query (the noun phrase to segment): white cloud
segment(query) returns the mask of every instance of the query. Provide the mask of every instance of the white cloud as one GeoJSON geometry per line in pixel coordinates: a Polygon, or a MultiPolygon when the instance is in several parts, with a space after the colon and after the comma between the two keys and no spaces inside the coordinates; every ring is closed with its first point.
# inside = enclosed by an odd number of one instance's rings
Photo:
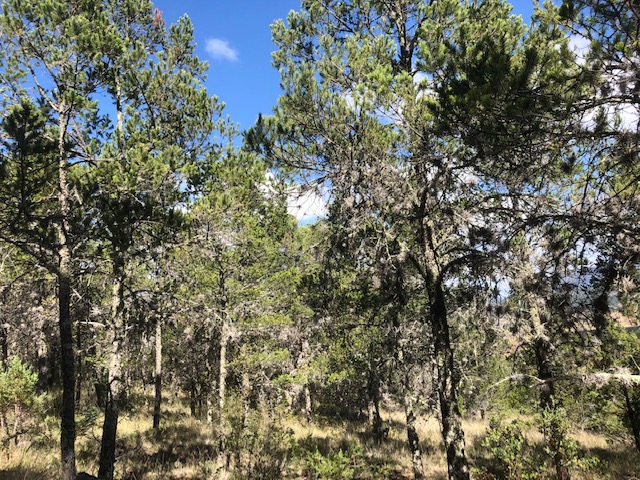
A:
{"type": "MultiPolygon", "coordinates": [[[[307,224],[315,222],[319,218],[325,217],[327,213],[327,205],[329,197],[329,192],[321,193],[315,190],[309,189],[304,190],[300,185],[290,185],[287,189],[287,210],[289,214],[295,216],[299,224],[307,224]]],[[[274,174],[268,171],[265,175],[264,181],[259,187],[267,199],[272,195],[277,193],[277,189],[274,185],[276,181],[274,174]]]]}
{"type": "Polygon", "coordinates": [[[327,200],[316,192],[311,190],[308,190],[302,193],[296,193],[289,195],[287,199],[288,209],[288,213],[296,217],[299,223],[310,223],[314,221],[318,218],[326,216],[327,210],[327,200]]]}
{"type": "Polygon", "coordinates": [[[229,61],[234,62],[238,61],[238,53],[235,49],[231,47],[228,41],[216,38],[212,38],[207,40],[205,46],[205,51],[215,59],[220,60],[225,60],[229,61]]]}
{"type": "Polygon", "coordinates": [[[578,64],[584,64],[586,60],[589,53],[590,47],[590,40],[585,36],[578,33],[569,36],[569,48],[573,51],[576,56],[576,60],[578,64]]]}

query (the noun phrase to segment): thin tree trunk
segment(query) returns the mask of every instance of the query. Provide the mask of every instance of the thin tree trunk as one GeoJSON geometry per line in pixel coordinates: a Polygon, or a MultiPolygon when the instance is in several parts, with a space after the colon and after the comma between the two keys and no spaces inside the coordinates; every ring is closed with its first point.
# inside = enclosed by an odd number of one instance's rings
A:
{"type": "Polygon", "coordinates": [[[98,478],[102,480],[113,480],[114,475],[117,429],[119,414],[119,409],[123,394],[122,375],[122,351],[124,323],[122,318],[123,298],[123,261],[116,252],[113,269],[114,275],[114,282],[112,292],[112,301],[109,338],[110,336],[107,399],[103,427],[98,478]]]}
{"type": "Polygon", "coordinates": [[[69,200],[70,196],[67,175],[66,131],[68,124],[68,118],[63,105],[60,112],[58,147],[58,179],[59,183],[58,200],[61,220],[55,224],[55,228],[58,242],[59,263],[57,268],[59,319],[59,332],[61,348],[61,374],[63,391],[62,396],[60,446],[61,450],[61,480],[74,480],[76,475],[75,440],[76,436],[75,419],[75,366],[73,344],[73,324],[70,311],[71,297],[71,277],[72,273],[71,250],[68,240],[69,230],[68,220],[70,212],[69,200]]]}
{"type": "Polygon", "coordinates": [[[2,369],[5,373],[8,368],[8,342],[7,338],[8,336],[7,328],[6,324],[0,324],[0,351],[2,356],[1,363],[2,369]]]}
{"type": "Polygon", "coordinates": [[[622,383],[622,388],[623,394],[625,398],[626,412],[632,433],[634,438],[636,450],[640,453],[640,412],[638,411],[637,402],[634,402],[628,386],[622,383]]]}
{"type": "Polygon", "coordinates": [[[449,479],[460,480],[469,480],[470,476],[468,464],[465,452],[465,441],[461,414],[459,410],[457,398],[457,381],[454,371],[454,353],[450,341],[449,328],[444,293],[440,284],[435,281],[436,276],[432,272],[431,277],[432,281],[429,287],[430,313],[436,363],[436,381],[442,424],[442,433],[447,459],[449,479]]]}
{"type": "Polygon", "coordinates": [[[310,382],[306,381],[303,388],[304,402],[304,414],[305,420],[307,424],[311,423],[312,419],[312,415],[313,405],[311,393],[310,382]]]}
{"type": "Polygon", "coordinates": [[[219,274],[219,297],[221,317],[220,345],[219,360],[218,396],[220,441],[220,451],[224,454],[225,446],[225,431],[226,425],[225,410],[227,371],[227,346],[229,338],[229,329],[227,313],[227,303],[228,299],[226,287],[226,274],[221,253],[218,258],[219,274]]]}
{"type": "MultiPolygon", "coordinates": [[[[570,471],[563,452],[559,448],[563,441],[563,437],[565,434],[556,419],[556,415],[553,415],[547,429],[544,433],[548,443],[551,445],[552,460],[556,473],[556,480],[571,480],[570,471]]],[[[548,353],[552,350],[551,346],[546,338],[540,337],[534,342],[534,348],[536,360],[537,376],[542,380],[548,380],[553,378],[548,353]]],[[[540,391],[540,406],[542,411],[555,412],[558,407],[558,403],[555,397],[555,390],[553,382],[549,381],[544,383],[540,391]]]]}
{"type": "Polygon", "coordinates": [[[219,359],[218,399],[219,417],[219,427],[222,435],[224,431],[225,421],[225,416],[224,411],[225,405],[226,385],[227,373],[226,356],[227,344],[228,340],[227,335],[227,328],[226,321],[223,320],[221,328],[220,348],[219,359]]]}
{"type": "Polygon", "coordinates": [[[380,413],[380,387],[374,365],[370,363],[368,379],[367,391],[369,402],[369,420],[375,439],[379,444],[383,439],[384,435],[383,428],[383,424],[380,413]]]}
{"type": "Polygon", "coordinates": [[[190,399],[189,403],[190,407],[190,413],[192,417],[196,417],[197,415],[196,393],[196,389],[195,382],[192,378],[190,386],[190,399]]]}
{"type": "Polygon", "coordinates": [[[160,424],[161,414],[162,390],[162,319],[157,315],[156,321],[155,344],[155,369],[154,373],[155,381],[155,395],[153,419],[153,428],[158,429],[160,424]]]}
{"type": "MultiPolygon", "coordinates": [[[[412,457],[412,463],[415,480],[420,480],[424,479],[424,471],[422,459],[422,451],[421,451],[419,438],[416,427],[416,417],[414,407],[414,401],[413,396],[406,387],[403,396],[403,404],[405,412],[407,437],[408,442],[412,457]]],[[[407,383],[407,379],[405,379],[405,384],[407,383]]]]}
{"type": "Polygon", "coordinates": [[[399,316],[407,303],[403,282],[403,270],[401,265],[397,263],[396,268],[397,275],[395,287],[396,301],[396,305],[392,312],[392,320],[394,340],[393,345],[393,353],[401,373],[402,384],[401,387],[403,392],[402,397],[405,414],[408,445],[412,456],[412,462],[414,477],[415,480],[420,480],[424,479],[424,471],[419,436],[416,427],[416,418],[412,390],[412,386],[410,380],[408,364],[405,354],[404,344],[400,327],[400,320],[399,316]]]}
{"type": "Polygon", "coordinates": [[[76,380],[75,403],[77,409],[80,405],[82,392],[81,393],[82,388],[83,378],[84,373],[82,367],[82,357],[81,353],[82,343],[81,334],[81,330],[78,326],[76,333],[76,352],[77,356],[76,363],[76,380]]]}
{"type": "Polygon", "coordinates": [[[247,427],[249,418],[251,399],[251,392],[252,390],[250,377],[248,372],[243,372],[242,377],[242,391],[244,407],[243,413],[242,424],[243,429],[247,427]]]}

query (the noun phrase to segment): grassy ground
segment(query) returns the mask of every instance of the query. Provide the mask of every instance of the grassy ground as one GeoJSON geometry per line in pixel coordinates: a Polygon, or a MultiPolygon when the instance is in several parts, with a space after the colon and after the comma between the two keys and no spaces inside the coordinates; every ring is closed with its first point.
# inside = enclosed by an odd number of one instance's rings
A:
{"type": "MultiPolygon", "coordinates": [[[[294,479],[317,478],[362,478],[399,480],[412,478],[410,453],[407,447],[402,413],[385,411],[384,419],[389,427],[388,439],[379,444],[367,433],[366,424],[348,421],[334,421],[318,418],[311,424],[303,424],[293,417],[264,412],[254,414],[243,431],[233,413],[242,411],[232,404],[226,444],[221,446],[214,428],[190,417],[186,408],[177,402],[169,405],[159,431],[153,431],[149,407],[140,408],[136,413],[122,416],[119,427],[119,445],[117,455],[117,478],[124,480],[179,480],[248,478],[252,479],[287,478],[294,479]],[[221,448],[230,454],[220,455],[221,448]]],[[[5,480],[46,480],[57,478],[58,461],[56,420],[51,417],[0,458],[0,479],[5,480]]],[[[584,456],[593,455],[600,459],[600,464],[590,472],[581,472],[573,478],[595,479],[640,479],[640,457],[629,444],[614,442],[594,433],[580,432],[573,437],[578,440],[584,456]]],[[[100,439],[100,414],[88,408],[79,418],[79,433],[77,445],[78,470],[96,474],[100,439]]],[[[437,421],[432,419],[418,423],[418,428],[422,442],[426,479],[446,479],[446,465],[437,421]]],[[[492,470],[494,461],[481,443],[487,432],[488,422],[481,420],[467,420],[464,425],[469,456],[472,460],[476,478],[493,478],[482,470],[492,470]]],[[[541,453],[542,436],[532,429],[527,434],[528,441],[541,453]]]]}

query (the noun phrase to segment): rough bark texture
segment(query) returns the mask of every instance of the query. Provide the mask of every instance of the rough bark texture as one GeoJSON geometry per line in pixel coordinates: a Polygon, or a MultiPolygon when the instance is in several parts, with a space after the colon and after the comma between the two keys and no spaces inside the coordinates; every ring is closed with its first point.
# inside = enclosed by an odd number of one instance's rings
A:
{"type": "MultiPolygon", "coordinates": [[[[444,293],[440,284],[434,281],[429,286],[429,292],[431,323],[437,367],[436,372],[437,377],[436,381],[442,422],[442,433],[447,459],[449,479],[462,480],[469,480],[470,474],[465,452],[465,442],[461,414],[459,410],[457,398],[457,380],[454,373],[454,358],[453,349],[450,342],[449,328],[444,293]]],[[[435,274],[430,277],[435,280],[435,274]]]]}
{"type": "Polygon", "coordinates": [[[70,194],[67,177],[67,157],[65,141],[68,122],[67,116],[61,113],[59,127],[58,152],[58,179],[59,183],[58,200],[61,220],[55,226],[59,246],[58,250],[59,262],[57,270],[58,287],[59,331],[61,350],[61,374],[63,390],[62,397],[61,424],[61,434],[60,438],[61,454],[62,480],[74,480],[76,476],[75,441],[76,434],[75,419],[75,369],[73,345],[73,325],[70,308],[71,302],[71,276],[72,272],[71,249],[68,240],[69,230],[68,219],[70,210],[69,203],[70,194]]]}
{"type": "Polygon", "coordinates": [[[73,480],[76,475],[75,452],[75,439],[76,435],[75,420],[75,381],[73,345],[73,329],[70,311],[70,304],[71,292],[69,275],[61,271],[58,277],[59,289],[58,297],[59,305],[59,319],[61,350],[61,374],[63,387],[61,421],[61,450],[62,480],[73,480]]]}
{"type": "Polygon", "coordinates": [[[7,339],[8,335],[7,328],[6,324],[0,324],[0,355],[2,356],[1,361],[2,370],[6,372],[8,368],[8,343],[7,339]]]}
{"type": "Polygon", "coordinates": [[[405,413],[408,444],[412,457],[412,463],[415,480],[420,480],[424,478],[424,472],[419,437],[416,427],[416,416],[414,408],[414,400],[407,361],[400,328],[399,314],[405,306],[407,301],[403,283],[403,270],[401,265],[397,263],[396,267],[397,277],[395,280],[395,292],[397,304],[392,312],[392,322],[394,330],[394,344],[393,342],[394,354],[397,364],[401,372],[403,394],[402,396],[405,413]]]}
{"type": "Polygon", "coordinates": [[[157,318],[156,322],[155,341],[155,367],[154,371],[155,389],[154,411],[153,416],[153,428],[158,429],[160,424],[161,414],[162,392],[162,323],[160,318],[157,318]]]}
{"type": "Polygon", "coordinates": [[[419,438],[416,427],[416,417],[414,407],[414,400],[412,395],[406,388],[403,397],[403,401],[405,413],[408,444],[412,455],[412,463],[415,480],[419,480],[424,479],[424,471],[422,459],[422,454],[419,441],[419,438]]]}
{"type": "Polygon", "coordinates": [[[638,402],[633,401],[632,393],[627,385],[622,384],[622,389],[625,400],[627,418],[634,438],[635,446],[637,451],[640,452],[640,412],[638,408],[638,402]]]}
{"type": "Polygon", "coordinates": [[[242,375],[241,387],[243,399],[243,410],[242,427],[246,428],[248,424],[250,409],[251,401],[251,397],[252,387],[250,377],[248,372],[243,372],[242,375]]]}
{"type": "Polygon", "coordinates": [[[383,424],[380,412],[380,383],[374,365],[370,365],[368,379],[367,390],[369,401],[369,421],[375,438],[377,442],[381,442],[384,437],[383,424]]]}
{"type": "Polygon", "coordinates": [[[219,426],[222,432],[224,431],[225,417],[224,413],[225,403],[227,371],[226,360],[226,352],[228,339],[227,334],[227,326],[224,320],[221,329],[219,361],[218,397],[219,419],[219,426]]]}
{"type": "MultiPolygon", "coordinates": [[[[553,377],[550,361],[548,353],[553,349],[545,337],[539,337],[534,344],[537,371],[538,377],[542,380],[551,380],[553,377]]],[[[545,382],[540,391],[540,406],[543,411],[551,411],[557,409],[558,404],[555,398],[555,389],[552,381],[545,382]]],[[[570,480],[570,472],[563,453],[560,449],[552,447],[552,459],[556,472],[556,480],[570,480]]],[[[547,442],[551,445],[560,445],[565,434],[555,420],[550,422],[547,429],[544,433],[547,438],[547,442]]]]}
{"type": "Polygon", "coordinates": [[[75,401],[76,407],[79,407],[82,397],[82,388],[83,378],[84,372],[82,366],[82,359],[83,355],[80,353],[82,349],[82,344],[81,333],[80,328],[77,328],[76,335],[76,352],[77,356],[76,361],[76,380],[75,401]]]}
{"type": "Polygon", "coordinates": [[[103,427],[98,478],[102,480],[113,480],[114,473],[117,429],[120,405],[123,393],[122,382],[122,354],[121,350],[123,341],[124,327],[122,315],[123,299],[123,265],[121,259],[115,258],[114,263],[114,281],[112,293],[112,306],[109,335],[110,339],[108,377],[108,390],[103,427]]]}
{"type": "Polygon", "coordinates": [[[311,390],[309,382],[306,382],[303,387],[304,403],[304,417],[307,424],[312,423],[312,408],[313,404],[312,401],[311,390]]]}

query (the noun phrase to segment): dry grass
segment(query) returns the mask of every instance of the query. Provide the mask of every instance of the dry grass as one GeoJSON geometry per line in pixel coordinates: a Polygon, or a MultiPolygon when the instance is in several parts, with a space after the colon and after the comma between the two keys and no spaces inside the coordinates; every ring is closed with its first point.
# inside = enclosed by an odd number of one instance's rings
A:
{"type": "MultiPolygon", "coordinates": [[[[230,461],[232,466],[240,457],[223,457],[218,454],[218,440],[212,429],[203,422],[193,419],[179,402],[172,402],[165,413],[160,431],[153,431],[150,409],[140,409],[136,415],[124,416],[120,420],[116,472],[116,478],[123,480],[165,480],[227,479],[231,478],[225,463],[230,461]]],[[[305,424],[292,417],[286,417],[283,421],[284,430],[290,431],[295,445],[293,456],[288,457],[287,478],[306,479],[306,456],[316,451],[325,456],[340,450],[346,452],[355,445],[370,464],[379,466],[377,471],[385,471],[384,476],[366,478],[386,478],[400,480],[412,478],[411,457],[407,447],[405,426],[402,411],[390,410],[382,415],[389,428],[388,437],[381,443],[374,441],[363,422],[337,421],[320,418],[310,424],[305,424]]],[[[58,477],[57,422],[53,418],[43,424],[48,427],[30,439],[11,449],[10,456],[0,456],[0,479],[5,480],[40,480],[53,479],[58,477]]],[[[595,480],[614,479],[640,480],[640,457],[630,445],[608,441],[605,437],[588,432],[578,432],[573,436],[580,443],[586,455],[597,455],[604,463],[600,470],[587,477],[595,480]]],[[[439,425],[434,418],[418,421],[417,427],[421,440],[426,478],[444,480],[447,472],[439,425]]],[[[95,415],[78,436],[77,449],[78,469],[96,474],[101,430],[101,415],[95,415]]],[[[481,444],[488,427],[488,421],[470,418],[464,422],[467,450],[475,468],[485,468],[493,462],[481,444]]],[[[528,441],[541,451],[543,438],[540,433],[532,429],[527,434],[528,441]]],[[[245,459],[255,454],[269,455],[267,441],[265,450],[257,453],[252,450],[243,453],[245,459]]],[[[252,478],[237,474],[234,478],[252,478]]]]}

